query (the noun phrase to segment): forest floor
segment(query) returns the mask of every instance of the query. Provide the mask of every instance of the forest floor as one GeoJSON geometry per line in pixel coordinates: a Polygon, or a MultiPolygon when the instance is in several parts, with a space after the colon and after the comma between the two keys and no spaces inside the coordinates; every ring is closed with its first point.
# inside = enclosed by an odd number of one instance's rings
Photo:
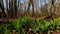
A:
{"type": "MultiPolygon", "coordinates": [[[[12,21],[17,19],[9,19],[5,18],[5,20],[3,17],[2,21],[8,22],[7,21],[11,22],[12,21]]],[[[56,30],[50,34],[60,34],[60,29],[58,30],[56,30]]],[[[43,19],[47,16],[42,16],[44,17],[36,18],[37,19],[43,19]]],[[[54,18],[57,19],[59,22],[60,24],[60,17],[56,17],[58,18],[54,18]]],[[[35,21],[35,18],[31,17],[31,20],[34,21],[35,21]]],[[[1,22],[1,18],[0,20],[1,22]]]]}

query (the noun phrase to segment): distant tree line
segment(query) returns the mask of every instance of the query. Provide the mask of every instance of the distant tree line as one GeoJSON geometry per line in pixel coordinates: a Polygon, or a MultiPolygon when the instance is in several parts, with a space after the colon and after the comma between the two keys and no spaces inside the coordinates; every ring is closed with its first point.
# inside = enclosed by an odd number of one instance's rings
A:
{"type": "MultiPolygon", "coordinates": [[[[52,12],[57,11],[57,10],[60,11],[59,9],[60,9],[59,7],[59,0],[23,0],[24,3],[21,2],[21,0],[0,0],[0,7],[2,11],[3,17],[8,17],[8,18],[12,18],[13,17],[13,18],[15,17],[16,18],[19,16],[20,17],[22,16],[23,17],[23,16],[40,17],[41,15],[48,15],[48,16],[51,16],[51,18],[54,13],[52,12]],[[58,5],[56,5],[57,4],[56,2],[58,2],[58,5]],[[4,1],[5,1],[5,5],[4,5],[4,1]],[[4,6],[7,8],[4,8],[4,6]],[[39,5],[41,6],[39,7],[39,5]],[[45,3],[43,4],[43,3],[45,3]],[[31,8],[31,7],[33,7],[31,8]],[[38,10],[38,9],[40,9],[38,10]],[[47,2],[48,1],[48,2],[47,2]],[[5,6],[6,5],[6,6],[5,6]],[[58,6],[58,7],[57,7],[58,6]]],[[[1,16],[1,14],[0,15],[1,16]]],[[[0,13],[1,13],[1,12],[0,13]]]]}

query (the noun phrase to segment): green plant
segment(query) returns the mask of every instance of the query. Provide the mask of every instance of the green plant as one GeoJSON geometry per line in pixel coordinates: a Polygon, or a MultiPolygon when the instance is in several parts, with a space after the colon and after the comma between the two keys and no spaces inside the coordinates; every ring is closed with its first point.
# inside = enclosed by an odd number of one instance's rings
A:
{"type": "Polygon", "coordinates": [[[51,24],[49,21],[43,20],[39,20],[40,22],[39,21],[40,25],[40,29],[41,33],[45,33],[44,32],[47,34],[48,30],[49,32],[49,26],[50,28],[51,24]]]}
{"type": "Polygon", "coordinates": [[[3,30],[4,34],[9,34],[10,30],[9,31],[9,26],[6,24],[4,24],[4,26],[2,30],[3,30]]]}
{"type": "Polygon", "coordinates": [[[14,21],[13,22],[11,26],[13,26],[15,30],[17,30],[19,34],[20,34],[25,33],[22,31],[24,31],[22,27],[23,23],[21,20],[22,19],[18,19],[14,21]],[[21,33],[21,32],[22,32],[23,33],[21,33]]]}
{"type": "Polygon", "coordinates": [[[36,34],[38,30],[38,34],[39,32],[40,34],[44,32],[46,32],[47,33],[49,29],[49,28],[51,25],[52,24],[48,21],[41,19],[37,19],[34,24],[33,22],[32,25],[31,29],[32,29],[36,34]]]}
{"type": "Polygon", "coordinates": [[[60,27],[60,25],[58,19],[54,19],[52,23],[49,21],[42,19],[36,19],[35,22],[31,21],[30,17],[26,17],[21,19],[20,18],[16,20],[13,21],[10,25],[6,24],[1,25],[0,27],[0,31],[4,33],[5,34],[9,34],[10,31],[15,32],[13,33],[18,32],[18,34],[31,34],[29,33],[34,34],[32,33],[37,34],[35,33],[42,34],[50,34],[47,32],[53,31],[60,27]]]}
{"type": "MultiPolygon", "coordinates": [[[[38,31],[40,31],[39,29],[42,23],[44,24],[43,20],[37,19],[36,19],[35,23],[32,24],[32,27],[35,33],[38,31]]],[[[40,33],[41,32],[39,32],[39,33],[40,33]]]]}
{"type": "Polygon", "coordinates": [[[23,25],[30,26],[31,26],[31,22],[30,17],[26,17],[22,19],[23,25]]]}
{"type": "Polygon", "coordinates": [[[9,34],[10,30],[9,29],[8,30],[9,26],[10,25],[4,24],[1,26],[1,30],[0,31],[5,34],[9,34]]]}
{"type": "Polygon", "coordinates": [[[4,25],[0,25],[0,33],[4,33],[3,32],[4,25]]]}
{"type": "Polygon", "coordinates": [[[44,32],[47,34],[48,30],[49,32],[49,26],[50,28],[51,24],[49,21],[45,21],[44,20],[45,24],[41,26],[41,30],[44,34],[44,32]]]}
{"type": "Polygon", "coordinates": [[[24,30],[26,31],[25,34],[26,34],[30,31],[29,30],[32,26],[32,20],[31,22],[30,17],[26,17],[22,19],[23,25],[24,30]]]}
{"type": "MultiPolygon", "coordinates": [[[[56,30],[58,30],[58,28],[60,28],[59,20],[54,18],[53,23],[52,21],[51,25],[49,29],[51,29],[47,32],[50,32],[52,31],[52,32],[56,30]]],[[[48,34],[49,34],[50,33],[48,33],[48,34]]]]}

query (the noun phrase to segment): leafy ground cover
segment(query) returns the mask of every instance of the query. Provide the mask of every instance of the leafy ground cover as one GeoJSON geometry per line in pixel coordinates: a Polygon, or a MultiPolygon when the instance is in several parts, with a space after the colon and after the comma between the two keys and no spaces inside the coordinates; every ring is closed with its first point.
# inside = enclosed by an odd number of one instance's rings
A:
{"type": "MultiPolygon", "coordinates": [[[[44,19],[35,19],[35,21],[31,21],[30,17],[26,17],[21,19],[20,18],[16,20],[15,20],[10,24],[1,24],[0,27],[0,34],[54,34],[55,32],[60,32],[60,24],[58,20],[59,19],[54,19],[53,22],[48,21],[44,19]]],[[[60,33],[59,33],[59,34],[60,34],[60,33]]]]}

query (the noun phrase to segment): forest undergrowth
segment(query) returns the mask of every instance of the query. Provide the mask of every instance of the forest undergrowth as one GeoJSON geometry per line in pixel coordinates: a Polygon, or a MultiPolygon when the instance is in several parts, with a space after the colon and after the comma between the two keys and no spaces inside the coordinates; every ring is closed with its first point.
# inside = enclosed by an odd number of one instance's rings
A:
{"type": "MultiPolygon", "coordinates": [[[[18,19],[13,21],[11,24],[0,24],[0,34],[54,34],[54,31],[56,34],[56,32],[60,32],[60,24],[58,19],[54,18],[52,22],[51,22],[47,20],[38,18],[39,19],[35,19],[35,21],[31,21],[30,17],[25,17],[21,19],[21,18],[18,19]]],[[[58,34],[59,33],[57,33],[57,34],[58,34]]]]}

